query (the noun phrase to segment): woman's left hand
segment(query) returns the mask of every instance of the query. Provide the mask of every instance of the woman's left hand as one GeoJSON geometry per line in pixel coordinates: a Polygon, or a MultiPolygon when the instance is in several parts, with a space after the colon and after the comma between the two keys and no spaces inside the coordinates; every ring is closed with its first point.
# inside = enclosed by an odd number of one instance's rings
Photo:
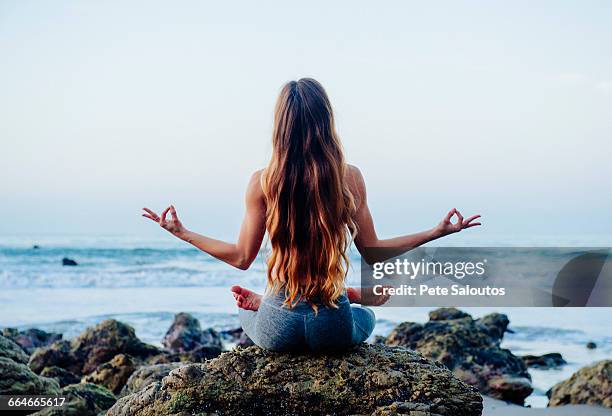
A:
{"type": "Polygon", "coordinates": [[[176,211],[173,205],[171,205],[162,212],[161,216],[159,216],[153,211],[147,208],[142,208],[145,212],[141,215],[152,220],[158,223],[163,228],[172,234],[179,238],[183,238],[183,236],[187,230],[183,225],[179,219],[176,211]],[[170,218],[168,219],[166,218],[168,213],[170,213],[170,218]]]}
{"type": "Polygon", "coordinates": [[[461,231],[461,230],[472,227],[483,225],[479,222],[472,222],[481,217],[480,215],[474,215],[466,219],[464,219],[460,212],[455,208],[451,209],[443,220],[435,227],[434,232],[437,236],[443,236],[461,231]],[[454,223],[450,220],[456,215],[457,217],[457,221],[458,222],[454,223]]]}

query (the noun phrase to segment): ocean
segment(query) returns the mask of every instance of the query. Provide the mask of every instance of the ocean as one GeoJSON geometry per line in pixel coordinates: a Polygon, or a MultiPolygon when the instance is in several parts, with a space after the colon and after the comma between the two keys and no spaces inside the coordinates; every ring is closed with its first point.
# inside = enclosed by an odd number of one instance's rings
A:
{"type": "MultiPolygon", "coordinates": [[[[185,244],[167,237],[154,240],[121,236],[5,236],[0,238],[0,327],[13,326],[23,329],[31,327],[63,333],[65,338],[70,338],[104,319],[114,318],[132,325],[143,341],[158,345],[177,312],[190,312],[199,319],[203,327],[212,327],[219,330],[238,327],[237,311],[228,287],[237,284],[261,291],[265,283],[264,255],[260,255],[248,271],[236,270],[185,244]],[[64,256],[79,262],[77,267],[61,266],[64,256]]],[[[560,352],[568,362],[566,366],[552,370],[530,369],[535,390],[526,402],[535,407],[546,406],[545,392],[554,384],[568,377],[577,369],[599,360],[612,357],[611,308],[462,308],[476,317],[495,311],[508,314],[512,331],[504,337],[503,346],[518,355],[560,352]],[[586,343],[593,341],[599,346],[593,350],[586,349],[586,343]]],[[[392,308],[374,307],[378,320],[375,335],[386,335],[397,324],[403,321],[425,322],[430,308],[392,308]]],[[[358,284],[359,259],[354,249],[351,256],[353,267],[349,276],[349,284],[358,284]]],[[[565,239],[565,246],[606,245],[591,238],[576,239],[565,239]]],[[[514,245],[526,242],[525,241],[495,241],[493,245],[514,245]]],[[[543,246],[548,242],[540,239],[543,246]]]]}

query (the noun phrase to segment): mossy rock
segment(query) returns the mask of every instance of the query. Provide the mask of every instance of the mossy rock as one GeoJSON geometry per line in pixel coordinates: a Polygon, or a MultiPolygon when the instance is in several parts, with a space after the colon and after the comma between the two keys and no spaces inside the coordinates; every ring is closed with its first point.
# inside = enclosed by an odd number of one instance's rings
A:
{"type": "Polygon", "coordinates": [[[39,376],[30,370],[27,365],[13,361],[5,357],[0,357],[0,395],[51,395],[58,394],[60,390],[59,383],[54,379],[39,376]]]}
{"type": "Polygon", "coordinates": [[[134,329],[128,325],[112,319],[104,321],[97,325],[86,330],[77,337],[69,341],[57,341],[46,347],[37,349],[30,358],[29,365],[34,372],[39,373],[46,367],[55,366],[63,368],[77,375],[86,375],[94,371],[99,366],[109,361],[119,354],[126,354],[141,361],[161,353],[159,348],[142,342],[136,337],[134,329]]]}
{"type": "Polygon", "coordinates": [[[46,367],[41,371],[40,375],[44,377],[53,378],[57,380],[61,388],[71,384],[80,383],[80,377],[60,367],[54,366],[46,367]]]}
{"type": "Polygon", "coordinates": [[[148,385],[161,380],[173,370],[186,364],[183,363],[166,363],[164,364],[159,364],[140,367],[131,375],[120,393],[122,397],[140,390],[148,385]]]}
{"type": "Polygon", "coordinates": [[[0,357],[4,357],[9,359],[18,363],[27,364],[29,359],[28,355],[24,351],[21,346],[20,346],[11,339],[4,336],[0,335],[0,357]]]}
{"type": "Polygon", "coordinates": [[[571,404],[582,404],[602,406],[608,408],[612,408],[612,360],[603,360],[591,366],[585,367],[573,374],[570,378],[559,383],[552,387],[547,393],[549,400],[548,406],[559,406],[571,404]]]}
{"type": "Polygon", "coordinates": [[[31,328],[21,331],[16,328],[4,328],[2,331],[2,335],[14,341],[29,354],[31,354],[38,348],[46,346],[54,342],[62,339],[62,334],[58,333],[50,333],[37,328],[31,328]]]}
{"type": "Polygon", "coordinates": [[[83,383],[66,386],[62,389],[60,394],[67,399],[62,407],[49,407],[35,413],[36,416],[94,416],[103,415],[116,401],[115,396],[109,391],[103,387],[94,384],[83,383]]]}
{"type": "Polygon", "coordinates": [[[254,346],[224,353],[217,358],[201,364],[188,364],[174,370],[161,381],[154,382],[143,389],[120,399],[108,412],[108,416],[140,416],[197,414],[252,415],[286,414],[290,415],[369,414],[377,411],[387,415],[391,405],[415,410],[426,409],[428,413],[446,416],[480,416],[482,409],[482,398],[476,389],[459,380],[445,367],[405,348],[363,344],[344,353],[322,355],[278,353],[270,352],[254,346]]]}
{"type": "Polygon", "coordinates": [[[88,375],[83,377],[82,381],[85,383],[92,383],[103,386],[117,395],[121,390],[131,375],[136,369],[136,364],[133,358],[128,355],[122,354],[118,354],[110,361],[100,365],[96,370],[88,375]]]}
{"type": "Polygon", "coordinates": [[[418,351],[426,357],[440,362],[452,371],[460,379],[478,388],[481,393],[503,400],[523,405],[525,398],[532,393],[531,377],[523,360],[507,349],[500,348],[500,343],[509,323],[508,316],[494,312],[479,319],[474,319],[468,314],[454,308],[441,308],[430,312],[430,320],[424,324],[409,322],[400,323],[383,342],[387,345],[406,347],[418,351]]]}

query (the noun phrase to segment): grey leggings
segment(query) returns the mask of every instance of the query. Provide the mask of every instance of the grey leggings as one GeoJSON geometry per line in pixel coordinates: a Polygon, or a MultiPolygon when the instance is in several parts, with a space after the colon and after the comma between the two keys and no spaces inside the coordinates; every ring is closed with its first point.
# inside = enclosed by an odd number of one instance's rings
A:
{"type": "Polygon", "coordinates": [[[369,308],[358,306],[351,306],[347,297],[343,295],[336,302],[339,308],[332,308],[319,305],[317,315],[308,303],[302,301],[292,309],[283,306],[284,296],[282,292],[278,295],[264,295],[258,311],[239,310],[239,317],[242,328],[255,344],[266,349],[276,351],[302,351],[306,350],[317,351],[340,350],[365,341],[371,334],[375,325],[375,315],[369,308]]]}

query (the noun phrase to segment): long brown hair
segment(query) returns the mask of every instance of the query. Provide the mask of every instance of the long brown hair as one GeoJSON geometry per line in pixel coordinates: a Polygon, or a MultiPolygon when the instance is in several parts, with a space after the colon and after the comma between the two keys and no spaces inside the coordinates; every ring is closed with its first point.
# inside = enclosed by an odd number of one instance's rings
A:
{"type": "Polygon", "coordinates": [[[283,288],[285,292],[285,305],[292,307],[302,299],[311,303],[315,309],[314,299],[323,304],[335,307],[335,301],[343,292],[349,263],[346,251],[356,233],[356,227],[353,221],[355,202],[346,182],[346,166],[340,141],[335,130],[333,112],[328,96],[320,83],[313,79],[305,78],[285,84],[281,91],[276,104],[272,142],[273,146],[272,157],[268,166],[264,171],[262,183],[266,202],[266,225],[271,245],[271,253],[268,259],[268,286],[277,293],[283,288]]]}

